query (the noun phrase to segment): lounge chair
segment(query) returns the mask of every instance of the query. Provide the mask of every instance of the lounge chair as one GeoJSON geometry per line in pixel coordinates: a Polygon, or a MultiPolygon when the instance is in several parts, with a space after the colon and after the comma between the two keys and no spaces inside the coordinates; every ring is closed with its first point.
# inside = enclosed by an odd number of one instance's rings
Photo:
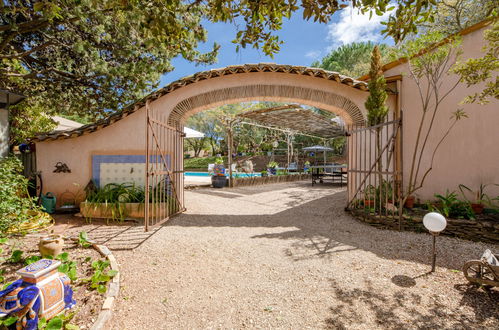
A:
{"type": "Polygon", "coordinates": [[[211,174],[213,173],[215,164],[208,164],[208,173],[211,174]]]}

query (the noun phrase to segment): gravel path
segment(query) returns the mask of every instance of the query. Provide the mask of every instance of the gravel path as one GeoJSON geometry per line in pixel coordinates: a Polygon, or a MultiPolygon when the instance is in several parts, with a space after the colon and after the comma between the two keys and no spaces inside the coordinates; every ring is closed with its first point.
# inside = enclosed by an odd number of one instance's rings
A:
{"type": "Polygon", "coordinates": [[[459,269],[466,260],[477,258],[487,246],[457,239],[438,237],[438,266],[436,274],[425,274],[429,269],[430,235],[381,230],[360,223],[344,212],[345,190],[301,182],[265,186],[218,190],[206,188],[186,192],[188,211],[172,220],[133,251],[115,251],[122,273],[122,288],[113,319],[112,329],[214,329],[259,328],[302,329],[312,328],[349,329],[399,329],[426,328],[430,329],[499,328],[499,290],[488,292],[468,285],[459,269]]]}

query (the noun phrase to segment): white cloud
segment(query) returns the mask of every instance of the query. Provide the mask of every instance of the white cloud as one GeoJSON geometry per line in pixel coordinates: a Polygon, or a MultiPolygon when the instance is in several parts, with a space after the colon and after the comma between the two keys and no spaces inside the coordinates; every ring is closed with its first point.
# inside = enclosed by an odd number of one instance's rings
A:
{"type": "Polygon", "coordinates": [[[387,12],[381,16],[377,16],[374,12],[371,19],[369,19],[369,13],[363,14],[351,7],[347,7],[340,12],[339,21],[328,25],[328,40],[332,42],[332,49],[340,46],[344,44],[348,44],[352,42],[360,42],[367,41],[380,42],[383,38],[380,32],[383,28],[381,22],[387,20],[391,12],[387,12]]]}
{"type": "Polygon", "coordinates": [[[305,55],[305,57],[309,58],[313,60],[316,60],[320,58],[322,53],[321,51],[315,50],[310,50],[312,51],[308,51],[305,55]]]}

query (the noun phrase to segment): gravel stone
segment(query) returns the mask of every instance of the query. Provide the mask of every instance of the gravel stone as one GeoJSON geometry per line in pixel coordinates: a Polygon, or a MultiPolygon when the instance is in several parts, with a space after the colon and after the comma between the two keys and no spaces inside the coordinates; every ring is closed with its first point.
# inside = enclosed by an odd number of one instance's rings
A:
{"type": "Polygon", "coordinates": [[[116,299],[110,329],[233,329],[238,328],[313,329],[495,329],[499,328],[499,293],[497,288],[489,291],[469,285],[460,270],[465,261],[478,258],[486,248],[499,251],[499,247],[448,237],[437,237],[437,271],[429,275],[431,256],[431,235],[424,233],[402,232],[378,229],[359,222],[344,211],[346,196],[345,189],[326,185],[311,186],[309,182],[290,183],[229,189],[205,188],[185,191],[187,212],[172,219],[164,226],[153,232],[134,250],[113,250],[122,271],[120,297],[116,299]]]}

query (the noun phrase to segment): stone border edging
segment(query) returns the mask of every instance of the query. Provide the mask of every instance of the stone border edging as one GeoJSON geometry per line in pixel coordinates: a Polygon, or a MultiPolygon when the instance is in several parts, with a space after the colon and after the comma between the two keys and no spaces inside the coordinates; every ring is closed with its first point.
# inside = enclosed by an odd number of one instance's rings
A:
{"type": "Polygon", "coordinates": [[[110,263],[111,270],[116,270],[117,274],[113,277],[109,284],[108,289],[106,293],[105,299],[98,317],[93,325],[89,330],[97,330],[106,329],[107,323],[111,320],[112,314],[112,310],[115,301],[119,293],[120,285],[120,276],[119,267],[116,259],[110,250],[104,245],[99,245],[93,242],[91,242],[92,245],[101,255],[106,257],[110,263]]]}
{"type": "MultiPolygon", "coordinates": [[[[105,299],[98,316],[97,319],[91,327],[90,330],[97,330],[106,329],[106,325],[110,320],[112,316],[112,310],[115,301],[119,293],[120,285],[120,276],[119,267],[116,259],[110,250],[104,245],[100,245],[93,241],[89,240],[88,241],[92,246],[92,247],[110,262],[110,266],[112,270],[116,270],[118,272],[112,279],[109,284],[106,294],[105,299]]],[[[74,241],[78,239],[72,238],[70,238],[74,241]]]]}

